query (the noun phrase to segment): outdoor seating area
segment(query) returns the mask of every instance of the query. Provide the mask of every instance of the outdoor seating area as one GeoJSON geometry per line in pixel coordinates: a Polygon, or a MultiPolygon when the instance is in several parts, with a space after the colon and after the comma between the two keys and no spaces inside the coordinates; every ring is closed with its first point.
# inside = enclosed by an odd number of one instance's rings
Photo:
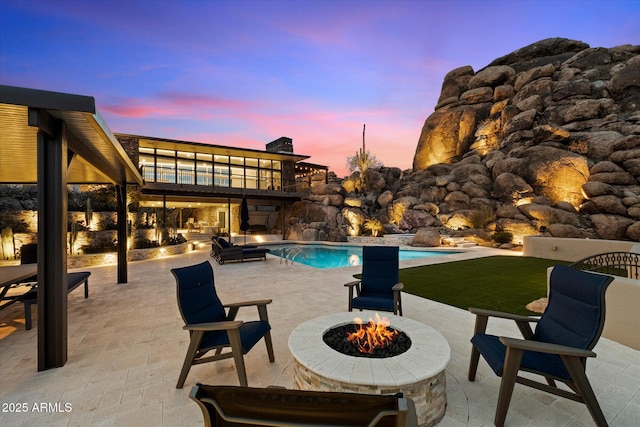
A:
{"type": "MultiPolygon", "coordinates": [[[[0,426],[38,425],[108,425],[203,426],[203,412],[188,395],[196,383],[236,387],[240,384],[234,359],[191,366],[182,389],[175,388],[190,342],[176,298],[176,282],[170,270],[199,264],[208,261],[214,270],[216,292],[221,301],[272,300],[268,307],[274,356],[273,364],[262,345],[244,355],[248,386],[265,389],[272,386],[294,389],[294,360],[288,348],[289,336],[298,325],[323,315],[349,311],[343,283],[362,271],[360,266],[321,270],[301,265],[285,266],[269,254],[262,263],[230,263],[223,268],[212,262],[208,251],[202,250],[180,255],[129,263],[129,283],[116,285],[117,270],[114,266],[91,267],[92,296],[85,300],[79,291],[68,294],[68,361],[63,367],[37,372],[37,333],[25,330],[23,309],[18,303],[0,311],[0,351],[4,358],[0,370],[0,402],[24,402],[31,406],[43,403],[69,405],[69,411],[0,413],[0,426]]],[[[405,293],[402,297],[403,317],[424,323],[441,333],[450,346],[451,356],[445,372],[447,401],[446,412],[438,426],[489,425],[493,423],[501,380],[486,363],[479,364],[474,382],[469,382],[467,377],[475,317],[472,313],[405,293]]],[[[609,426],[637,425],[640,394],[640,352],[602,337],[593,349],[598,357],[587,362],[586,373],[609,426]]],[[[594,421],[583,404],[516,384],[505,425],[550,426],[592,426],[594,421]]],[[[486,332],[499,336],[518,336],[520,331],[512,320],[492,319],[486,332]]],[[[251,321],[257,318],[255,307],[238,310],[235,320],[251,321]]],[[[400,268],[438,261],[400,261],[400,268]]],[[[459,259],[479,255],[475,253],[460,253],[459,259]]]]}
{"type": "MultiPolygon", "coordinates": [[[[88,285],[91,272],[76,272],[68,273],[67,278],[67,293],[71,292],[83,284],[84,287],[84,299],[88,298],[89,294],[89,287],[88,285]]],[[[38,287],[36,285],[21,297],[21,301],[24,305],[25,325],[25,329],[28,330],[32,329],[32,321],[31,306],[37,304],[38,287]]]]}
{"type": "MultiPolygon", "coordinates": [[[[21,257],[19,266],[9,266],[0,272],[8,272],[6,279],[2,276],[2,285],[0,288],[0,309],[18,302],[22,302],[24,309],[25,327],[26,331],[32,329],[32,321],[31,306],[37,304],[38,300],[38,278],[36,273],[37,269],[37,244],[24,244],[21,249],[21,257]]],[[[88,298],[89,292],[88,281],[91,273],[86,271],[76,272],[67,274],[67,293],[71,292],[80,286],[84,284],[84,298],[88,298]]]]}

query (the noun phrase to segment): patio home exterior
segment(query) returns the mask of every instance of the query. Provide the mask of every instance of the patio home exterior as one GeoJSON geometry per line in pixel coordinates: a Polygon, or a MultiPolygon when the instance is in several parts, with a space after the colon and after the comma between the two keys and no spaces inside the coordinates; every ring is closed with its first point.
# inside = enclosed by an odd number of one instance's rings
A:
{"type": "MultiPolygon", "coordinates": [[[[284,230],[284,219],[287,206],[308,194],[312,175],[320,174],[325,183],[327,167],[303,162],[310,156],[294,154],[292,138],[282,137],[267,144],[265,151],[126,134],[114,134],[139,169],[144,181],[141,187],[141,206],[160,208],[163,214],[168,210],[178,209],[178,215],[170,220],[178,228],[207,233],[239,233],[239,209],[242,198],[246,196],[250,211],[250,223],[254,232],[281,234],[284,230]]],[[[161,218],[165,225],[169,225],[166,218],[161,218]]]]}

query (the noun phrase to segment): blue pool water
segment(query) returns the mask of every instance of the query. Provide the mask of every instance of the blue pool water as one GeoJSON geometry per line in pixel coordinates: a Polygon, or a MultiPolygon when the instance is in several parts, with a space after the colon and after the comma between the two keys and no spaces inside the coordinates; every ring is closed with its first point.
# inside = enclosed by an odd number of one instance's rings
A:
{"type": "MultiPolygon", "coordinates": [[[[362,265],[362,247],[356,246],[336,246],[314,245],[270,245],[270,254],[281,257],[281,262],[298,263],[321,269],[328,269],[362,265]]],[[[456,251],[429,251],[399,250],[399,261],[421,258],[440,256],[448,254],[457,253],[456,251]]]]}

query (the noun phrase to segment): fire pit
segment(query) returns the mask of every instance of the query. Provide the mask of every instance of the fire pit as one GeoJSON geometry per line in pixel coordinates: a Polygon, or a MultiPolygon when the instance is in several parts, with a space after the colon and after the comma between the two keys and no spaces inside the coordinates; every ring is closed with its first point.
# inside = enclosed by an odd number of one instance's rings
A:
{"type": "MultiPolygon", "coordinates": [[[[388,315],[388,324],[383,325],[396,337],[393,331],[405,335],[409,345],[399,354],[388,357],[371,356],[364,354],[351,355],[342,353],[325,343],[326,333],[331,330],[349,329],[348,334],[357,333],[359,326],[354,319],[355,313],[336,313],[310,320],[298,326],[289,336],[289,347],[294,359],[294,387],[303,390],[341,391],[376,394],[392,394],[400,392],[415,401],[419,425],[424,426],[431,426],[437,423],[444,415],[446,404],[446,389],[445,370],[450,358],[450,349],[448,343],[441,334],[429,326],[408,318],[388,315]]],[[[357,316],[363,319],[373,319],[374,328],[380,328],[374,312],[358,312],[357,316]]]]}
{"type": "Polygon", "coordinates": [[[363,357],[380,358],[393,357],[403,353],[409,349],[411,345],[411,340],[404,332],[390,327],[390,323],[389,319],[385,317],[380,317],[376,312],[376,319],[370,319],[366,326],[360,317],[355,318],[353,323],[348,323],[344,325],[336,326],[326,331],[323,335],[323,341],[331,348],[343,354],[356,357],[363,357]]]}

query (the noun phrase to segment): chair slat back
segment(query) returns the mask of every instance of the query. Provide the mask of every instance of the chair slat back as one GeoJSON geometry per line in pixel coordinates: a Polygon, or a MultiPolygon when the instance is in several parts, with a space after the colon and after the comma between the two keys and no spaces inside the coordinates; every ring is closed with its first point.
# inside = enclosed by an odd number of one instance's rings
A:
{"type": "Polygon", "coordinates": [[[399,280],[399,247],[395,246],[363,246],[362,290],[362,294],[389,295],[393,295],[392,288],[399,280]]]}
{"type": "Polygon", "coordinates": [[[213,269],[208,261],[205,262],[191,266],[173,269],[171,271],[176,279],[178,303],[182,317],[186,324],[194,324],[223,321],[227,318],[223,305],[218,296],[215,289],[213,269]]]}
{"type": "Polygon", "coordinates": [[[232,246],[228,241],[221,237],[218,237],[217,240],[218,244],[224,249],[232,247],[232,246]]]}
{"type": "Polygon", "coordinates": [[[346,426],[365,426],[373,424],[377,427],[396,427],[405,423],[399,423],[397,419],[405,420],[407,414],[398,410],[398,396],[368,395],[349,393],[306,391],[271,388],[260,389],[243,387],[219,386],[209,386],[199,384],[189,397],[204,404],[212,426],[218,427],[237,426],[346,426]],[[379,414],[386,414],[390,415],[375,421],[379,414]]]}
{"type": "Polygon", "coordinates": [[[608,286],[614,279],[610,276],[586,272],[561,265],[556,265],[551,272],[550,283],[550,289],[548,305],[536,328],[534,339],[539,341],[570,346],[583,349],[592,349],[600,337],[604,325],[605,315],[605,293],[608,286]]]}

